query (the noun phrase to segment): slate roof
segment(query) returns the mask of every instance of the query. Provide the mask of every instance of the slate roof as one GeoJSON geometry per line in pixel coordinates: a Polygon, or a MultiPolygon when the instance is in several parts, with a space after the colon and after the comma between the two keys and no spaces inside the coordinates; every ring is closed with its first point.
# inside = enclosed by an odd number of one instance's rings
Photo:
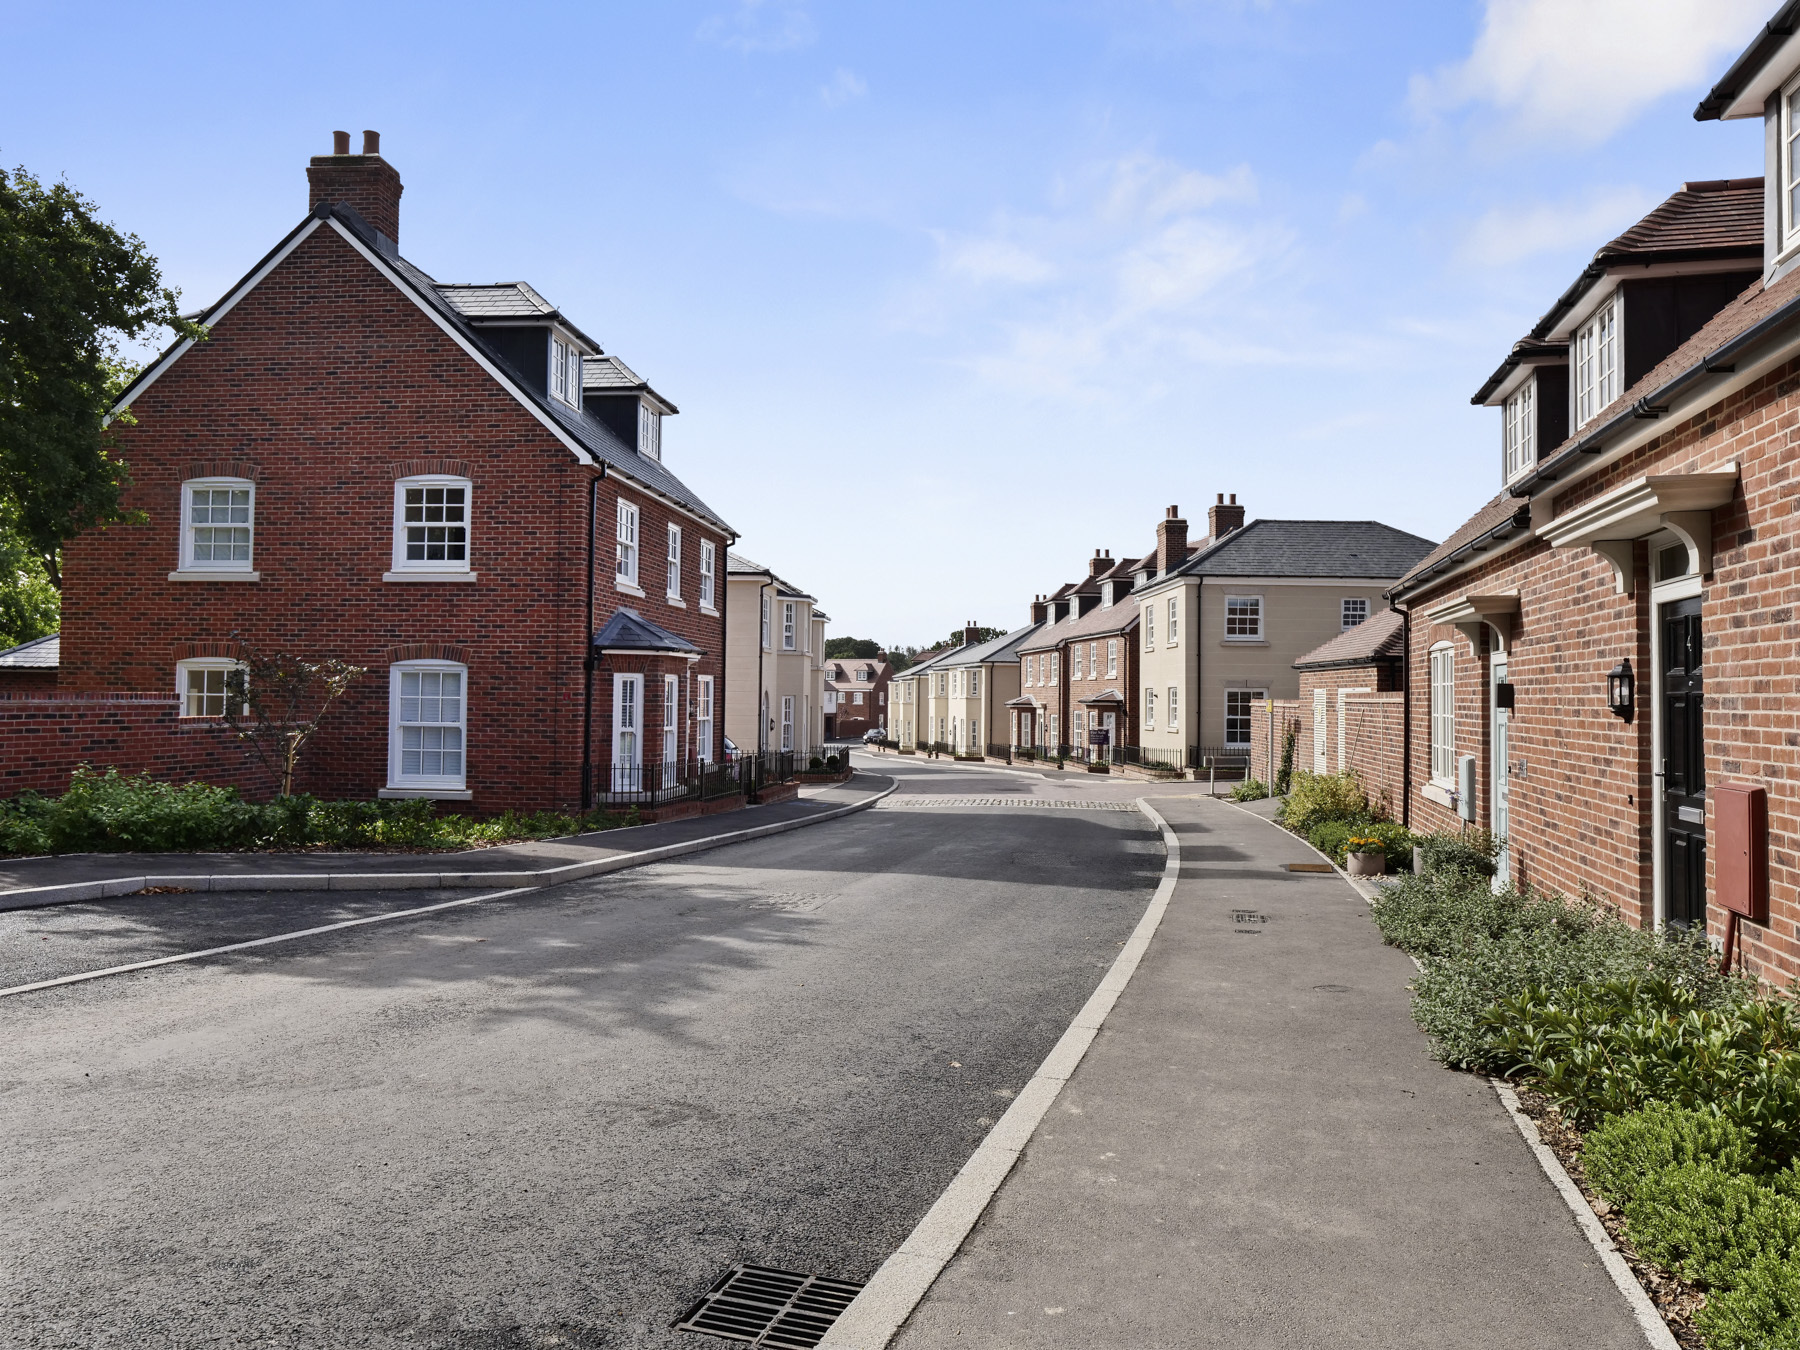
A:
{"type": "Polygon", "coordinates": [[[1433,549],[1433,542],[1375,521],[1258,520],[1224,536],[1219,542],[1171,571],[1170,576],[1358,577],[1372,578],[1401,577],[1433,549]]]}
{"type": "MultiPolygon", "coordinates": [[[[449,296],[455,293],[463,303],[476,304],[472,292],[512,292],[512,297],[491,303],[518,306],[519,317],[561,317],[553,308],[545,314],[535,307],[549,303],[524,283],[505,283],[490,287],[464,284],[444,286],[399,254],[392,240],[380,234],[347,204],[321,204],[200,318],[203,323],[226,301],[237,297],[268,261],[279,255],[315,218],[335,220],[393,271],[400,281],[456,334],[489,357],[514,395],[550,420],[593,459],[628,481],[685,509],[735,539],[737,532],[659,461],[638,454],[593,415],[566,405],[531,385],[483,339],[480,319],[465,313],[449,296]]],[[[145,368],[119,398],[114,408],[125,408],[141,387],[156,377],[187,344],[179,340],[145,368]]],[[[564,326],[584,341],[592,341],[564,319],[564,326]]]]}
{"type": "MultiPolygon", "coordinates": [[[[733,574],[744,576],[767,576],[777,586],[777,594],[785,598],[802,599],[816,603],[816,597],[795,587],[770,569],[728,549],[727,556],[728,577],[733,574]]],[[[829,617],[815,607],[814,618],[825,618],[829,617]]]]}
{"type": "Polygon", "coordinates": [[[0,669],[13,669],[54,670],[60,667],[60,632],[30,640],[22,644],[0,651],[0,669]]]}
{"type": "Polygon", "coordinates": [[[540,318],[559,316],[558,309],[525,282],[505,283],[439,283],[437,288],[447,301],[461,313],[473,319],[513,317],[540,318]]]}
{"type": "Polygon", "coordinates": [[[771,570],[738,553],[728,550],[727,555],[728,573],[774,575],[771,570]]]}
{"type": "Polygon", "coordinates": [[[1600,248],[1586,268],[1528,334],[1534,340],[1547,339],[1596,281],[1614,266],[1680,261],[1743,258],[1747,270],[1760,270],[1764,245],[1763,178],[1690,181],[1626,231],[1600,248]]]}
{"type": "Polygon", "coordinates": [[[631,608],[621,606],[592,638],[595,649],[699,654],[701,649],[686,639],[672,633],[645,619],[631,608]]]}
{"type": "Polygon", "coordinates": [[[621,394],[634,393],[647,395],[667,413],[676,414],[680,410],[656,391],[640,376],[615,355],[604,355],[582,361],[582,386],[584,391],[621,394]]]}
{"type": "Polygon", "coordinates": [[[1400,658],[1402,653],[1403,617],[1397,610],[1380,610],[1364,621],[1302,656],[1292,664],[1295,669],[1325,668],[1335,666],[1359,665],[1400,658]]]}
{"type": "Polygon", "coordinates": [[[1098,604],[1086,614],[1076,618],[1066,618],[1052,625],[1046,623],[1030,645],[1047,648],[1069,639],[1124,632],[1140,621],[1140,610],[1133,593],[1127,593],[1109,607],[1098,604]]]}
{"type": "Polygon", "coordinates": [[[1020,647],[1043,626],[1038,624],[1029,624],[1004,635],[974,645],[955,648],[942,660],[945,666],[966,666],[990,663],[1018,663],[1020,647]]]}

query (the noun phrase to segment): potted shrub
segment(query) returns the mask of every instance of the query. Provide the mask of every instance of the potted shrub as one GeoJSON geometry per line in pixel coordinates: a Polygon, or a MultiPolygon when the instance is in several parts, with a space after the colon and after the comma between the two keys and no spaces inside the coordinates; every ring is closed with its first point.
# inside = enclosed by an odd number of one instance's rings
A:
{"type": "Polygon", "coordinates": [[[1347,841],[1345,869],[1351,876],[1368,877],[1385,875],[1387,870],[1387,856],[1383,841],[1378,837],[1353,836],[1347,841]]]}

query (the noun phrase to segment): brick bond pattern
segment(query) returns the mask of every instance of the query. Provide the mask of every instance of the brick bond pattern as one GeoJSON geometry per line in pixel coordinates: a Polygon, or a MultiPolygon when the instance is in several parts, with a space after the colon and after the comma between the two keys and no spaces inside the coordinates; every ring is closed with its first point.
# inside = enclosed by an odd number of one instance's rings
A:
{"type": "MultiPolygon", "coordinates": [[[[308,750],[300,786],[323,795],[370,797],[387,782],[387,665],[411,655],[454,653],[469,664],[467,766],[474,810],[577,805],[580,785],[589,468],[581,465],[526,409],[329,227],[317,230],[137,400],[119,442],[134,479],[125,501],[148,521],[86,534],[67,547],[60,688],[63,692],[173,691],[176,659],[229,649],[238,635],[263,649],[345,658],[370,668],[308,750]],[[391,564],[394,476],[423,467],[465,473],[471,480],[471,583],[383,583],[391,564]],[[218,469],[256,480],[255,582],[168,581],[177,564],[181,482],[218,469]]],[[[714,756],[724,729],[723,620],[698,611],[699,524],[609,476],[598,490],[594,626],[624,603],[706,652],[696,666],[659,657],[604,664],[594,677],[593,759],[602,766],[610,755],[613,669],[715,677],[714,756]],[[616,501],[621,492],[640,506],[640,600],[614,590],[616,501]],[[683,526],[683,609],[663,600],[667,526],[683,526]]],[[[200,740],[177,736],[169,749],[135,738],[120,767],[157,765],[178,776],[176,761],[200,740]]],[[[660,729],[660,691],[647,680],[646,715],[660,729]]],[[[195,776],[223,771],[210,754],[185,765],[195,776]]],[[[69,769],[39,759],[34,776],[69,769]]],[[[717,548],[723,588],[724,538],[711,534],[717,548]]],[[[55,726],[66,716],[61,708],[40,715],[55,726]]]]}
{"type": "Polygon", "coordinates": [[[147,773],[168,781],[200,780],[238,788],[261,797],[273,786],[262,767],[250,759],[215,719],[180,719],[178,701],[169,694],[117,694],[71,695],[53,692],[0,694],[0,745],[6,748],[0,764],[0,797],[11,797],[29,789],[53,795],[65,790],[71,767],[81,763],[147,773]]]}
{"type": "MultiPolygon", "coordinates": [[[[1508,664],[1517,702],[1510,724],[1510,756],[1516,769],[1510,796],[1512,860],[1516,879],[1615,905],[1633,924],[1653,921],[1652,674],[1647,546],[1637,544],[1637,594],[1618,596],[1610,567],[1586,550],[1555,550],[1533,541],[1407,599],[1415,618],[1409,650],[1413,705],[1412,816],[1415,828],[1456,827],[1453,812],[1418,795],[1430,769],[1428,651],[1440,641],[1456,646],[1457,752],[1477,757],[1479,823],[1491,817],[1486,634],[1479,653],[1460,634],[1422,622],[1421,611],[1451,595],[1518,591],[1522,601],[1508,664]],[[1605,674],[1624,656],[1639,675],[1637,719],[1627,725],[1606,707],[1605,674]]],[[[1783,984],[1800,971],[1800,742],[1793,711],[1800,666],[1795,542],[1800,530],[1793,478],[1800,413],[1800,361],[1795,361],[1722,400],[1555,499],[1557,515],[1644,475],[1706,472],[1734,460],[1741,465],[1740,496],[1713,514],[1715,571],[1703,589],[1707,780],[1760,783],[1769,793],[1771,922],[1741,928],[1747,967],[1783,984]]],[[[1708,910],[1715,934],[1723,929],[1717,906],[1708,910]]]]}

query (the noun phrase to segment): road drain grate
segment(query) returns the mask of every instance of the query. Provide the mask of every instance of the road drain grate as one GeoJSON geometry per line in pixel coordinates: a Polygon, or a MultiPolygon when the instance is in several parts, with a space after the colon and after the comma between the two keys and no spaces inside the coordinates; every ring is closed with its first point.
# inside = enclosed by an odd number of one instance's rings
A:
{"type": "Polygon", "coordinates": [[[739,1264],[728,1270],[705,1296],[674,1324],[676,1329],[728,1339],[771,1350],[807,1350],[818,1345],[835,1321],[863,1287],[862,1283],[739,1264]]]}

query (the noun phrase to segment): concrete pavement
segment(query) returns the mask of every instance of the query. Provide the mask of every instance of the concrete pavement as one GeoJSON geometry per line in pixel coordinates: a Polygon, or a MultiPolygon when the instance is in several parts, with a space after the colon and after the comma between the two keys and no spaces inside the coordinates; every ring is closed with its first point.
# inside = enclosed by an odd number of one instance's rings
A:
{"type": "Polygon", "coordinates": [[[1362,900],[1333,875],[1284,873],[1281,862],[1311,858],[1304,846],[1223,803],[1155,798],[1182,842],[1183,873],[1155,942],[1108,1021],[974,1232],[894,1340],[896,1350],[948,1347],[1230,1347],[1234,1350],[1372,1347],[1640,1350],[1645,1340],[1610,1278],[1485,1082],[1435,1066],[1408,1015],[1409,959],[1380,943],[1362,900]]]}

